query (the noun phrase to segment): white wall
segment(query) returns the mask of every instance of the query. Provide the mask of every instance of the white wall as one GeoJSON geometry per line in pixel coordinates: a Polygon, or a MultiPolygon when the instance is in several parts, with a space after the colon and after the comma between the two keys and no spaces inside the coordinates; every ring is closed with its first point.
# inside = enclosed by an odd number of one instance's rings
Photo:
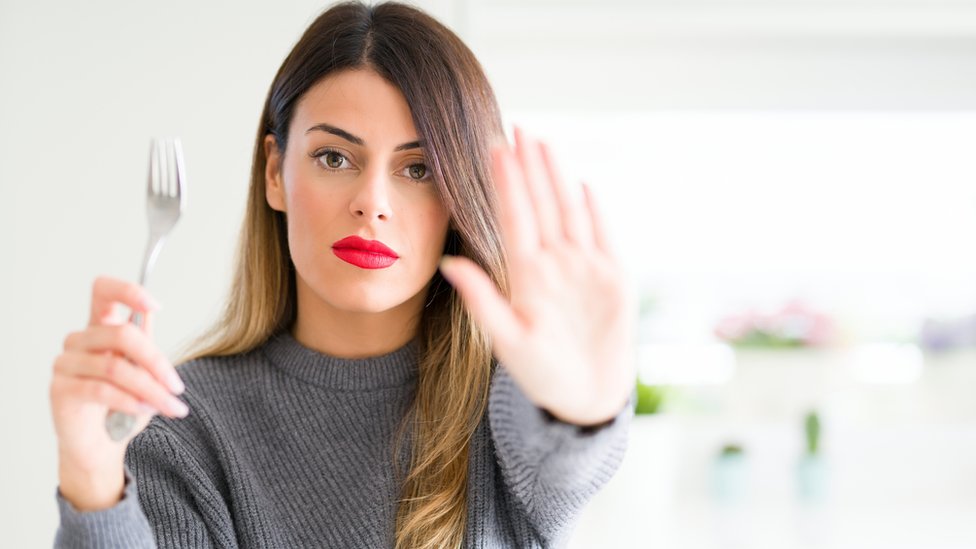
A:
{"type": "MultiPolygon", "coordinates": [[[[0,459],[0,514],[5,547],[49,546],[55,527],[56,455],[47,397],[51,363],[67,333],[85,325],[91,280],[100,272],[135,280],[146,234],[143,190],[148,138],[155,135],[179,135],[183,139],[190,182],[189,206],[161,255],[149,287],[165,305],[155,330],[162,348],[172,352],[212,320],[224,296],[245,193],[252,144],[261,102],[277,67],[305,26],[323,8],[322,2],[73,2],[0,0],[0,208],[0,336],[8,355],[1,366],[8,382],[0,406],[3,443],[0,459]]],[[[660,109],[863,109],[932,110],[976,109],[976,17],[971,2],[900,2],[896,8],[879,0],[843,4],[747,2],[718,9],[705,3],[632,2],[468,1],[419,2],[460,32],[483,61],[507,113],[522,113],[545,133],[549,127],[540,113],[627,113],[660,109]]],[[[576,153],[567,146],[557,152],[568,159],[576,153]]],[[[610,211],[616,194],[604,189],[610,211]]]]}
{"type": "MultiPolygon", "coordinates": [[[[144,188],[150,136],[182,136],[190,187],[188,207],[162,252],[149,285],[167,310],[159,316],[156,333],[162,349],[172,352],[212,320],[229,284],[231,258],[243,207],[251,150],[262,100],[278,66],[306,26],[323,7],[323,2],[41,2],[0,3],[0,182],[3,198],[0,238],[2,255],[0,331],[7,358],[2,361],[7,390],[0,405],[3,440],[0,455],[0,514],[5,547],[49,547],[58,521],[53,497],[56,484],[56,449],[47,395],[51,366],[66,334],[86,324],[91,280],[102,273],[134,280],[138,277],[146,233],[144,188]]],[[[444,7],[430,2],[436,13],[444,7]]]]}

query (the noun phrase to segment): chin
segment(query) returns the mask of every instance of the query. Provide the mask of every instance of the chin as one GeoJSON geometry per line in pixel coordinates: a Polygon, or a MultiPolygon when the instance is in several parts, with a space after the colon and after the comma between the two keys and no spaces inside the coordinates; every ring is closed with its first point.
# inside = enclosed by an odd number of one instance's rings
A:
{"type": "Polygon", "coordinates": [[[361,289],[349,291],[334,291],[339,289],[333,287],[330,292],[320,295],[325,302],[329,303],[332,308],[343,311],[353,313],[372,314],[386,312],[404,305],[412,299],[415,295],[398,295],[385,291],[375,291],[378,289],[361,289]]]}
{"type": "Polygon", "coordinates": [[[412,300],[422,300],[426,285],[421,283],[419,288],[412,288],[403,277],[383,277],[377,280],[362,276],[350,277],[345,273],[319,272],[313,279],[299,277],[298,285],[303,287],[307,297],[315,299],[324,304],[326,309],[357,314],[374,314],[386,312],[410,304],[412,300]]]}

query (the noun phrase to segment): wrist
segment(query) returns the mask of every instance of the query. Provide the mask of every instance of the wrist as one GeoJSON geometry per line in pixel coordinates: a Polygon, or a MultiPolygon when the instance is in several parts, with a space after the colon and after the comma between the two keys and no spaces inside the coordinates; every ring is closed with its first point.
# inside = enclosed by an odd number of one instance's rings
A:
{"type": "Polygon", "coordinates": [[[103,510],[115,506],[122,498],[125,486],[125,477],[124,468],[122,463],[96,471],[83,471],[62,463],[59,467],[59,490],[63,498],[74,506],[77,510],[82,512],[103,510]]]}
{"type": "Polygon", "coordinates": [[[619,413],[618,411],[609,416],[604,414],[598,416],[576,417],[570,418],[561,416],[553,413],[547,409],[541,408],[542,412],[548,422],[559,422],[577,427],[581,432],[586,433],[596,431],[613,423],[619,413]]]}
{"type": "Polygon", "coordinates": [[[569,425],[575,426],[581,434],[587,434],[592,433],[612,424],[617,416],[615,416],[601,422],[583,424],[571,421],[568,421],[561,419],[545,409],[541,409],[547,421],[551,423],[554,422],[558,422],[569,425]]]}

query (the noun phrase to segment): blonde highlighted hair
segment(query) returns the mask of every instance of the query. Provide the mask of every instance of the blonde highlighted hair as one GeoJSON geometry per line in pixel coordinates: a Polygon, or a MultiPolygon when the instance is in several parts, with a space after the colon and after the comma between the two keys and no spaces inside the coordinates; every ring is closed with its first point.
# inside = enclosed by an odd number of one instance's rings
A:
{"type": "MultiPolygon", "coordinates": [[[[295,269],[290,257],[284,214],[270,208],[265,199],[265,137],[272,134],[282,154],[287,146],[289,125],[297,103],[307,90],[325,77],[343,69],[371,68],[399,89],[407,101],[440,197],[452,218],[444,253],[467,256],[481,266],[504,293],[507,289],[502,251],[495,215],[495,199],[490,180],[489,147],[503,135],[496,99],[476,58],[454,33],[418,9],[393,2],[370,6],[353,2],[336,5],[319,16],[309,27],[282,64],[268,92],[256,138],[247,207],[238,248],[233,282],[223,317],[191,347],[186,359],[237,354],[251,350],[293,325],[297,311],[295,269]]],[[[451,286],[436,273],[430,284],[418,334],[421,350],[418,385],[412,407],[404,421],[412,433],[409,471],[398,471],[401,489],[395,527],[397,548],[441,548],[462,546],[466,523],[467,469],[470,440],[485,411],[493,366],[489,339],[475,323],[451,286]]]]}

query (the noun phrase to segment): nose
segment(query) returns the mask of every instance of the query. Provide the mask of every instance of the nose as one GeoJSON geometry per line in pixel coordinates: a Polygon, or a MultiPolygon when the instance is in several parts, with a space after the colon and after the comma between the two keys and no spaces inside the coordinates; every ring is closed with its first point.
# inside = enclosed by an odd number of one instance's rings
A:
{"type": "Polygon", "coordinates": [[[373,169],[364,170],[356,186],[355,192],[349,204],[350,212],[354,217],[365,218],[370,221],[374,219],[383,220],[389,219],[392,214],[389,197],[389,179],[382,169],[373,169]]]}

